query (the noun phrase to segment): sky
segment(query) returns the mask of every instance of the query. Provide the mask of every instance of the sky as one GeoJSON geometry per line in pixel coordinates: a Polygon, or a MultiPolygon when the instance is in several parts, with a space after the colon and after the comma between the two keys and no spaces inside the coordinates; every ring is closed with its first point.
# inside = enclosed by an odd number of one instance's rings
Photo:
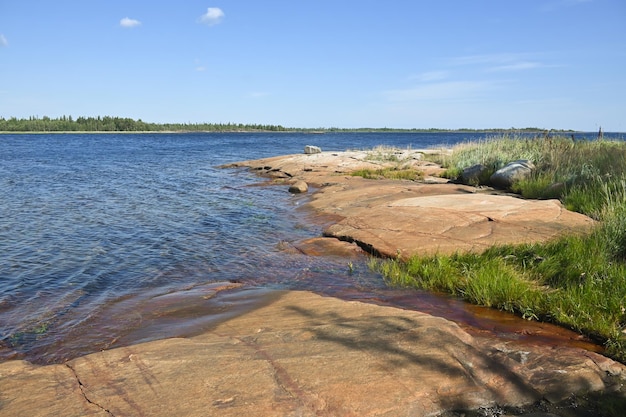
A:
{"type": "Polygon", "coordinates": [[[538,127],[544,129],[598,130],[626,132],[626,0],[357,0],[200,0],[170,1],[0,0],[0,117],[119,116],[159,123],[249,123],[311,128],[324,127],[356,128],[360,127],[473,129],[538,127]]]}

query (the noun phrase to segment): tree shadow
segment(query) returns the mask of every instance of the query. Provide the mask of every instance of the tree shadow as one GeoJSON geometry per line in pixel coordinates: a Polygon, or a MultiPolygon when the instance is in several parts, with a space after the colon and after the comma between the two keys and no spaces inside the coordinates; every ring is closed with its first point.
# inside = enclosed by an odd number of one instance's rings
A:
{"type": "MultiPolygon", "coordinates": [[[[311,325],[306,329],[313,333],[318,340],[339,344],[351,350],[365,353],[384,366],[385,370],[394,375],[400,384],[400,372],[416,371],[415,378],[420,379],[420,372],[438,374],[443,379],[461,379],[471,387],[467,390],[461,389],[449,395],[438,395],[435,401],[441,409],[454,413],[454,410],[475,410],[482,406],[493,408],[495,414],[511,403],[512,399],[525,406],[507,407],[511,410],[534,410],[537,404],[553,404],[544,398],[569,398],[574,395],[595,391],[593,383],[583,378],[572,378],[561,386],[552,382],[548,392],[542,392],[528,376],[513,370],[523,368],[524,357],[518,352],[506,352],[473,344],[473,338],[447,320],[425,315],[424,320],[398,315],[377,315],[345,316],[335,311],[322,312],[293,305],[286,308],[291,311],[307,318],[311,325]],[[567,388],[576,386],[577,392],[568,393],[567,388]]],[[[626,399],[619,392],[613,397],[626,407],[626,399]]],[[[587,408],[597,410],[594,404],[589,403],[587,408]]],[[[584,407],[571,407],[581,413],[584,407]]],[[[559,409],[564,410],[568,408],[560,404],[559,409]]],[[[576,417],[588,414],[571,414],[576,417]]]]}

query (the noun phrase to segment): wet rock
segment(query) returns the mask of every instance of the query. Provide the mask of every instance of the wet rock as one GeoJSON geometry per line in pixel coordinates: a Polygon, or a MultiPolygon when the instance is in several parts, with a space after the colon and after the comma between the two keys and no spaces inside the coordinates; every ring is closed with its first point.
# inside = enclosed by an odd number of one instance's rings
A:
{"type": "Polygon", "coordinates": [[[357,244],[342,241],[330,238],[313,238],[295,243],[289,247],[291,252],[297,252],[311,256],[335,256],[347,259],[356,258],[365,255],[363,251],[357,244]]]}
{"type": "Polygon", "coordinates": [[[296,194],[301,193],[306,193],[308,190],[308,185],[305,181],[299,180],[289,186],[289,192],[292,193],[296,194]]]}

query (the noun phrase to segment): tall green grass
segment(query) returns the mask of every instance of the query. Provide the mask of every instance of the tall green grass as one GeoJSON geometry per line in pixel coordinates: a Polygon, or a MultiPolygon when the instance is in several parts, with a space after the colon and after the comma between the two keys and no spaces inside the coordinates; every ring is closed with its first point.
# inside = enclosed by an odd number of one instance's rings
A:
{"type": "Polygon", "coordinates": [[[626,142],[598,140],[594,141],[581,140],[575,141],[568,137],[526,138],[511,136],[489,138],[483,141],[461,144],[454,148],[452,154],[442,156],[439,161],[449,172],[447,176],[459,175],[463,169],[478,164],[484,165],[494,172],[509,162],[519,159],[527,159],[533,162],[537,168],[529,178],[514,185],[513,190],[527,198],[560,198],[568,209],[581,212],[598,219],[605,204],[604,185],[615,186],[626,174],[626,142]]]}
{"type": "Polygon", "coordinates": [[[538,168],[532,177],[514,186],[522,195],[539,198],[560,198],[566,206],[591,216],[600,221],[589,234],[565,236],[543,244],[495,246],[480,254],[437,255],[429,257],[415,257],[405,262],[399,260],[372,260],[372,267],[380,271],[391,285],[416,287],[447,292],[475,303],[515,313],[527,318],[554,322],[576,330],[604,343],[610,356],[626,362],[626,227],[626,143],[605,141],[575,142],[567,138],[537,139],[503,138],[461,146],[443,163],[456,170],[479,163],[497,168],[509,161],[523,158],[532,160],[538,168]]]}

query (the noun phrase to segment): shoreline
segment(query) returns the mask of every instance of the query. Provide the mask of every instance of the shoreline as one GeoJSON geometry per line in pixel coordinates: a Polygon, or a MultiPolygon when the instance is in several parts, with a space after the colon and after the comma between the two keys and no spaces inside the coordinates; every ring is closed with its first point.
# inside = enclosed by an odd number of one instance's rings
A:
{"type": "MultiPolygon", "coordinates": [[[[290,415],[358,415],[367,417],[401,415],[465,415],[472,417],[491,413],[517,416],[587,410],[592,412],[606,400],[623,401],[626,382],[626,366],[574,344],[547,346],[539,341],[505,340],[478,332],[472,333],[450,320],[417,311],[317,295],[308,291],[285,291],[269,294],[268,303],[219,323],[198,335],[169,338],[111,349],[79,357],[58,365],[36,366],[19,360],[0,363],[0,411],[13,415],[163,415],[182,414],[191,416],[215,413],[224,416],[254,415],[267,416],[290,415]]],[[[404,234],[412,241],[428,226],[444,234],[454,231],[457,246],[463,226],[470,226],[469,242],[479,239],[492,223],[508,224],[506,217],[519,217],[519,207],[510,202],[511,196],[491,194],[444,181],[434,176],[440,168],[422,160],[423,150],[401,155],[428,172],[422,183],[393,180],[369,180],[349,174],[356,167],[382,167],[386,162],[368,159],[365,150],[311,155],[289,155],[224,165],[233,169],[246,167],[271,180],[267,184],[286,187],[301,179],[319,188],[307,195],[305,206],[314,215],[332,220],[319,239],[381,249],[386,244],[398,250],[404,234]],[[345,236],[334,236],[330,228],[337,225],[350,229],[345,236]],[[497,198],[507,214],[499,217],[490,199],[497,198]],[[443,200],[456,202],[444,210],[450,218],[436,213],[443,200]],[[438,227],[457,217],[464,223],[450,228],[438,227]],[[476,203],[483,211],[471,212],[476,203]],[[458,200],[467,199],[459,211],[458,200]]],[[[163,297],[175,304],[185,301],[181,293],[163,297]]],[[[469,249],[483,247],[473,242],[469,249]]]]}
{"type": "MultiPolygon", "coordinates": [[[[444,129],[379,129],[375,128],[369,129],[331,129],[325,130],[301,128],[285,128],[281,130],[236,129],[232,130],[144,130],[131,131],[119,130],[95,131],[97,130],[84,131],[0,131],[0,135],[19,134],[129,134],[140,134],[161,133],[166,134],[189,133],[221,133],[225,134],[234,133],[298,133],[316,135],[339,133],[375,133],[398,134],[406,133],[427,134],[491,134],[495,135],[510,134],[544,134],[547,130],[550,134],[573,135],[588,134],[597,135],[597,132],[585,131],[559,130],[492,129],[460,130],[452,129],[448,130],[444,129]]],[[[626,136],[626,132],[603,132],[604,135],[619,135],[626,136]]]]}
{"type": "Polygon", "coordinates": [[[226,164],[220,168],[247,168],[258,175],[269,179],[269,183],[287,187],[301,180],[317,188],[310,195],[307,205],[315,212],[338,219],[323,230],[321,237],[334,239],[343,242],[355,243],[363,249],[379,256],[393,258],[399,256],[405,259],[418,254],[452,253],[459,251],[481,251],[496,244],[509,244],[543,242],[565,233],[583,233],[595,223],[589,217],[566,210],[558,200],[524,200],[515,195],[485,187],[480,188],[452,183],[438,175],[444,170],[439,166],[425,160],[424,156],[429,153],[450,152],[444,148],[419,150],[381,150],[393,154],[380,156],[379,161],[372,157],[372,151],[323,152],[315,154],[294,154],[226,164]],[[367,179],[351,175],[355,171],[367,169],[376,170],[398,165],[398,159],[406,166],[423,172],[424,178],[418,181],[367,179]]]}

